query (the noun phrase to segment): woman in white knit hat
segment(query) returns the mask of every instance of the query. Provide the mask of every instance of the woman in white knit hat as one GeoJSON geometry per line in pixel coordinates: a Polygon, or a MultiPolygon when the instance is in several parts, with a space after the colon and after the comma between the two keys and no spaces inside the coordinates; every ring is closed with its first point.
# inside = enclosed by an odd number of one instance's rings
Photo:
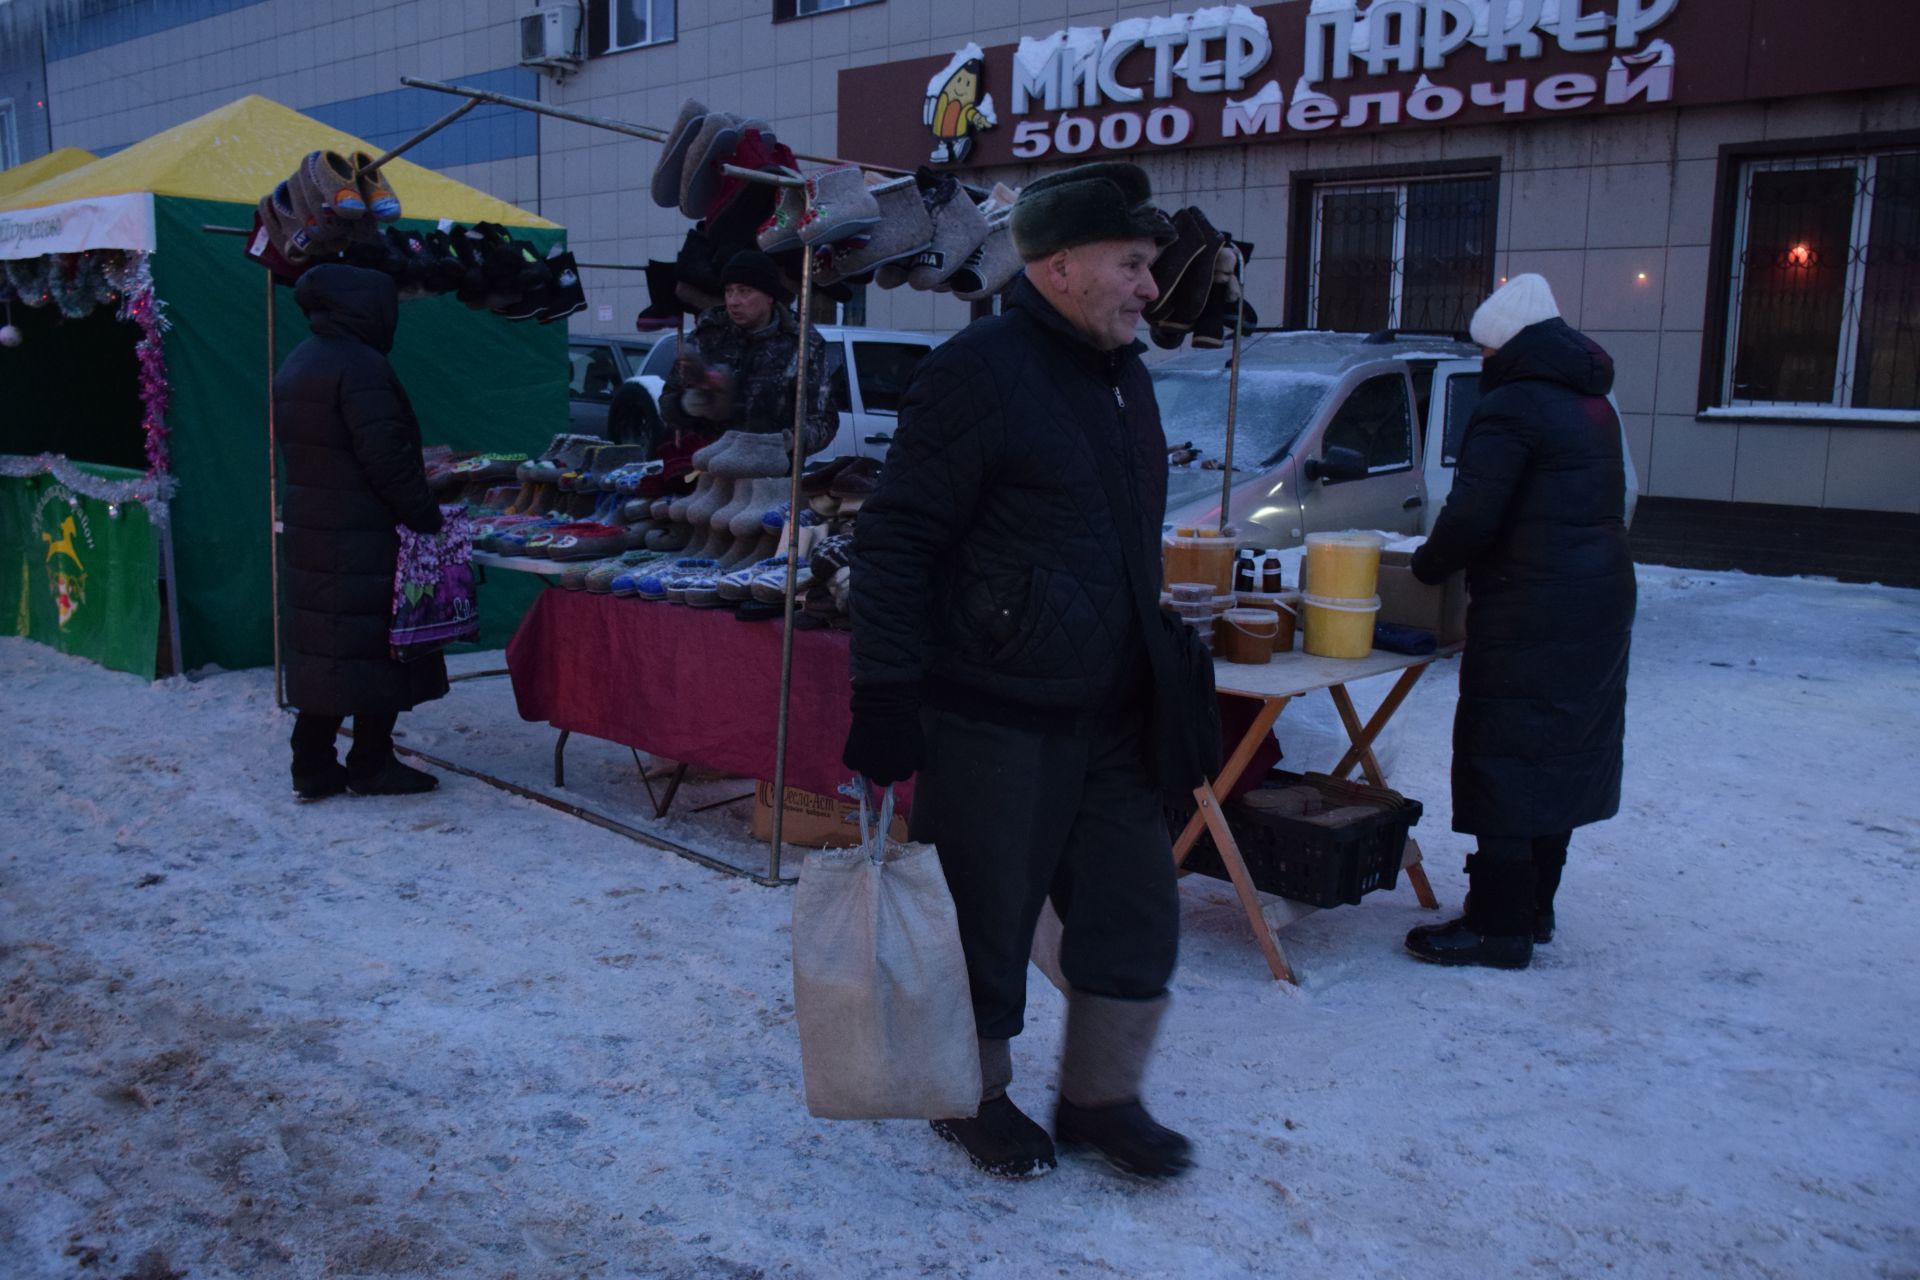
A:
{"type": "Polygon", "coordinates": [[[1469,332],[1485,349],[1480,399],[1466,427],[1451,492],[1428,540],[1412,560],[1414,574],[1430,584],[1465,569],[1470,600],[1454,732],[1453,829],[1476,836],[1478,849],[1467,861],[1471,893],[1461,919],[1412,930],[1406,944],[1417,957],[1437,963],[1518,969],[1554,934],[1553,902],[1573,829],[1611,816],[1618,810],[1630,634],[1635,608],[1635,579],[1624,523],[1625,480],[1620,423],[1606,396],[1613,382],[1613,362],[1603,349],[1561,319],[1547,280],[1528,273],[1514,278],[1486,300],[1473,317],[1469,332]]]}

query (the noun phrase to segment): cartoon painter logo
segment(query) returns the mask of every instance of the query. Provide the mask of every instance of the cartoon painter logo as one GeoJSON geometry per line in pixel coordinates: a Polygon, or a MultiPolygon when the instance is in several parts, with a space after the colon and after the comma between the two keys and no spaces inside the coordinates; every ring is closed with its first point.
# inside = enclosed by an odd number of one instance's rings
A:
{"type": "Polygon", "coordinates": [[[61,485],[47,491],[36,506],[34,524],[45,550],[44,565],[49,590],[56,607],[59,625],[63,630],[85,602],[87,572],[81,554],[83,544],[86,551],[91,552],[94,544],[90,523],[74,502],[74,495],[61,485]]]}
{"type": "Polygon", "coordinates": [[[970,43],[953,55],[948,64],[929,81],[923,111],[923,122],[933,134],[936,144],[929,158],[935,164],[963,164],[975,147],[975,134],[998,126],[991,94],[981,94],[984,71],[984,54],[977,43],[970,43]]]}

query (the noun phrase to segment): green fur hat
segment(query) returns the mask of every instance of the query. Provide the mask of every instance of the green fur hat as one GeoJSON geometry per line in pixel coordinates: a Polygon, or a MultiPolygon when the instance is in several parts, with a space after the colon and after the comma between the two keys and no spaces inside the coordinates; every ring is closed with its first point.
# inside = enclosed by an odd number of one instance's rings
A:
{"type": "Polygon", "coordinates": [[[1029,262],[1065,248],[1099,241],[1150,239],[1162,247],[1177,238],[1167,217],[1152,205],[1150,179],[1139,166],[1124,162],[1101,162],[1079,166],[1034,180],[1021,191],[1011,214],[1011,234],[1021,259],[1029,262]]]}

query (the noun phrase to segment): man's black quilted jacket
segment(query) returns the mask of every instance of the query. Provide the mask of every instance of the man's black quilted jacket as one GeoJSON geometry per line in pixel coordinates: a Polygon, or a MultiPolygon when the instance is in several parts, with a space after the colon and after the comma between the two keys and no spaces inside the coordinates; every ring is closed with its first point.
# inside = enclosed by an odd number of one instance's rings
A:
{"type": "Polygon", "coordinates": [[[879,488],[857,518],[851,590],[854,683],[860,686],[924,684],[929,701],[990,716],[996,708],[1075,712],[1145,695],[1147,677],[1141,625],[1158,608],[1158,544],[1166,497],[1165,442],[1141,345],[1106,353],[1089,346],[1025,279],[1019,280],[1004,314],[975,322],[922,361],[907,392],[879,488]],[[1121,538],[1135,538],[1152,579],[1130,582],[1121,551],[1121,538]]]}

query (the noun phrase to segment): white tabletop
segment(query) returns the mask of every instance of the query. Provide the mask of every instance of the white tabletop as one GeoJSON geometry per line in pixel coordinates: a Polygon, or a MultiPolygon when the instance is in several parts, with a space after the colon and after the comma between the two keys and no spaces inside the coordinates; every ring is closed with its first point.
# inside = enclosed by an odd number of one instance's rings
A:
{"type": "Polygon", "coordinates": [[[1365,658],[1343,659],[1319,657],[1300,650],[1278,655],[1265,665],[1233,663],[1218,658],[1214,660],[1215,681],[1218,692],[1261,698],[1297,696],[1318,689],[1414,667],[1456,655],[1462,646],[1452,646],[1424,655],[1409,655],[1374,649],[1365,658]]]}

